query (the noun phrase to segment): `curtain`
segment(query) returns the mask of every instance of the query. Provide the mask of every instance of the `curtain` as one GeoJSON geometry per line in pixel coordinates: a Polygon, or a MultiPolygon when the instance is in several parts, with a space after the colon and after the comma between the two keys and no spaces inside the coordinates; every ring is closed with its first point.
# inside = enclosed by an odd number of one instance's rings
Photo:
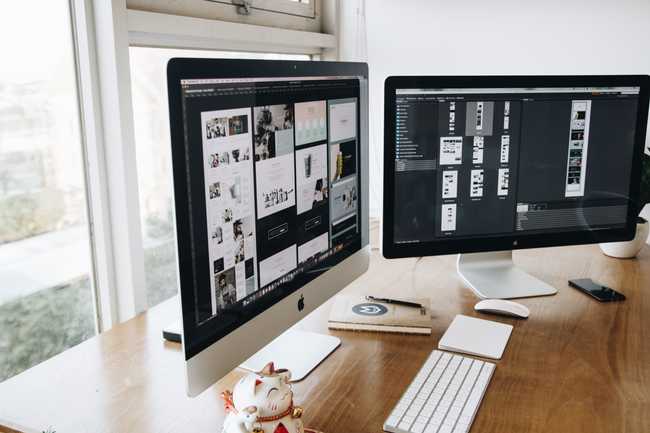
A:
{"type": "MultiPolygon", "coordinates": [[[[338,5],[339,10],[338,17],[338,60],[345,61],[368,62],[366,19],[366,0],[339,0],[338,5]]],[[[382,132],[370,124],[369,163],[370,174],[369,181],[369,190],[370,194],[369,211],[371,218],[379,218],[381,213],[382,181],[381,176],[382,170],[381,166],[382,160],[382,132]]],[[[370,103],[370,107],[377,107],[377,104],[370,103]]]]}

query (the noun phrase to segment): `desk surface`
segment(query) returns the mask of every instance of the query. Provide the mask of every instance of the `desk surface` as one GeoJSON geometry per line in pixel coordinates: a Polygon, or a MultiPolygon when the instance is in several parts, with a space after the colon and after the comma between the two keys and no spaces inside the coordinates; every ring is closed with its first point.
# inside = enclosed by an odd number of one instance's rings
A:
{"type": "MultiPolygon", "coordinates": [[[[637,260],[616,260],[603,256],[596,245],[519,251],[514,259],[523,268],[559,288],[557,296],[520,300],[531,309],[531,317],[526,321],[488,316],[494,320],[514,325],[512,336],[488,389],[471,432],[650,432],[650,251],[647,247],[637,260]],[[601,304],[566,285],[569,278],[590,277],[619,289],[628,297],[624,303],[601,304]]],[[[236,370],[195,399],[185,397],[182,355],[179,345],[161,341],[161,328],[174,319],[178,307],[173,299],[28,371],[0,384],[0,425],[28,432],[50,428],[59,433],[93,432],[157,432],[219,432],[224,415],[220,392],[230,387],[242,373],[236,370]]],[[[381,425],[456,313],[478,316],[472,309],[478,298],[461,283],[455,272],[455,256],[386,261],[374,250],[369,272],[345,289],[345,293],[399,294],[432,298],[434,318],[432,336],[411,336],[374,333],[330,332],[342,339],[342,346],[302,382],[294,385],[296,403],[305,406],[305,424],[326,432],[381,432],[381,425]]],[[[300,323],[298,327],[325,333],[330,301],[300,323]]]]}

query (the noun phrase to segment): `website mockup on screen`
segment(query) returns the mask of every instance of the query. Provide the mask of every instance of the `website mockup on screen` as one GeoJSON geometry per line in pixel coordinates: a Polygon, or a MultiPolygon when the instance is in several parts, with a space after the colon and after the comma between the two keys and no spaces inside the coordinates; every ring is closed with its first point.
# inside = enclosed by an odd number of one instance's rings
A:
{"type": "Polygon", "coordinates": [[[300,78],[181,80],[189,195],[192,201],[192,241],[196,279],[195,286],[196,324],[225,334],[242,323],[242,316],[251,317],[301,287],[360,248],[359,81],[357,77],[308,77],[300,78]]]}
{"type": "Polygon", "coordinates": [[[451,239],[473,239],[498,235],[530,234],[606,230],[625,227],[629,205],[629,193],[639,102],[640,87],[575,87],[553,88],[525,88],[397,89],[395,111],[395,191],[394,222],[395,242],[404,244],[451,239]]]}

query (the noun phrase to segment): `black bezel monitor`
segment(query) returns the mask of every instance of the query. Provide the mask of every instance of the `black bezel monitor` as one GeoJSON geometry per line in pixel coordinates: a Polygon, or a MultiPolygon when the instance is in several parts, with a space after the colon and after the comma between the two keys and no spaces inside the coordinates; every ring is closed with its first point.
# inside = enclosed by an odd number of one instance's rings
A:
{"type": "MultiPolygon", "coordinates": [[[[644,150],[648,112],[649,77],[645,75],[622,75],[618,76],[392,76],[385,79],[384,100],[384,154],[382,250],[386,258],[413,257],[432,255],[510,250],[528,248],[584,244],[629,240],[634,237],[637,220],[641,160],[644,150]],[[624,198],[627,204],[625,223],[618,226],[592,228],[587,226],[580,229],[525,233],[517,233],[514,229],[509,232],[480,234],[472,236],[430,236],[425,240],[397,241],[395,232],[396,216],[396,206],[400,206],[404,197],[396,198],[396,145],[398,116],[397,109],[397,92],[409,93],[404,89],[419,90],[448,90],[452,92],[472,94],[472,89],[480,89],[488,94],[493,88],[497,93],[510,89],[529,89],[574,88],[578,89],[593,88],[629,88],[638,88],[638,104],[636,114],[636,127],[634,132],[631,168],[629,179],[629,194],[624,198]]],[[[437,143],[417,143],[418,146],[437,146],[437,143]]],[[[409,190],[402,189],[400,194],[412,194],[409,190]]],[[[418,206],[427,206],[431,203],[419,202],[418,206]]],[[[618,176],[615,171],[610,176],[618,176]]],[[[478,213],[475,218],[483,218],[478,213]]],[[[412,198],[414,206],[416,200],[412,198]]],[[[426,121],[420,118],[419,122],[426,121]]]]}
{"type": "MultiPolygon", "coordinates": [[[[167,70],[180,293],[183,316],[183,345],[187,361],[236,332],[243,330],[244,326],[290,297],[304,293],[306,308],[294,313],[300,318],[341,287],[341,281],[331,282],[328,289],[313,293],[318,282],[322,285],[333,275],[329,270],[346,261],[350,262],[367,244],[367,138],[367,65],[363,63],[175,58],[168,63],[167,70]],[[328,148],[326,154],[335,146],[344,147],[356,157],[344,162],[336,180],[330,178],[329,157],[325,156],[325,180],[331,200],[321,191],[319,209],[326,208],[324,217],[320,214],[303,224],[300,217],[316,210],[309,196],[308,210],[301,211],[296,175],[291,176],[290,186],[267,193],[268,181],[260,180],[261,163],[316,147],[328,148]],[[253,196],[253,203],[237,227],[239,218],[230,207],[220,210],[218,236],[239,239],[242,251],[237,250],[231,265],[214,259],[211,244],[214,238],[210,211],[214,191],[208,193],[208,173],[214,173],[224,167],[231,171],[234,163],[250,165],[251,176],[243,173],[238,196],[253,196]],[[334,105],[356,117],[345,140],[335,143],[328,124],[319,125],[327,134],[307,141],[297,139],[293,114],[297,103],[305,105],[313,101],[322,103],[318,111],[328,122],[334,105]],[[307,244],[315,219],[326,230],[327,244],[302,261],[300,246],[307,244]],[[260,245],[263,241],[270,259],[290,249],[297,250],[287,254],[298,265],[270,264],[275,270],[267,272],[268,278],[262,278],[260,245]],[[344,215],[333,204],[337,186],[344,182],[354,191],[354,209],[344,215]],[[269,137],[265,128],[261,139],[257,134],[259,127],[255,120],[269,120],[273,109],[274,122],[284,122],[269,137]],[[224,148],[218,143],[232,137],[239,137],[242,148],[219,155],[206,152],[207,146],[220,154],[224,148]],[[228,292],[228,298],[214,299],[216,281],[223,273],[225,285],[237,288],[228,292]],[[281,213],[288,215],[285,223],[265,222],[281,213]],[[245,283],[240,288],[239,275],[228,280],[236,270],[244,275],[245,283]],[[252,226],[257,234],[249,244],[248,227],[252,226]],[[293,200],[295,194],[295,203],[286,209],[283,204],[293,200]],[[258,147],[267,149],[267,154],[258,154],[258,147]],[[282,119],[282,109],[292,117],[282,119]],[[281,210],[267,210],[269,204],[281,210]],[[260,203],[259,197],[263,197],[264,207],[260,203]]],[[[221,175],[221,186],[215,182],[214,197],[235,193],[228,175],[221,175]]],[[[265,338],[241,346],[248,355],[254,353],[265,338]]],[[[274,323],[278,328],[292,324],[295,317],[277,317],[274,323]]],[[[302,160],[285,166],[287,171],[300,170],[302,160]]],[[[225,363],[214,370],[230,366],[225,363]]]]}

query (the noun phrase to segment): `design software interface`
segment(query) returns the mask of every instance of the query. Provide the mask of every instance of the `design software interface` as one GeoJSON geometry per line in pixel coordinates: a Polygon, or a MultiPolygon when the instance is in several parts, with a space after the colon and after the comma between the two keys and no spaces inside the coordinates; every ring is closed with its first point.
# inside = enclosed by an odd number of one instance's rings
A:
{"type": "Polygon", "coordinates": [[[437,89],[400,89],[396,90],[395,135],[395,241],[403,243],[429,241],[448,237],[463,238],[505,234],[587,230],[625,226],[639,92],[639,87],[597,88],[548,88],[437,89]]]}
{"type": "Polygon", "coordinates": [[[196,277],[195,296],[197,325],[207,324],[226,333],[229,325],[240,324],[246,315],[253,317],[267,300],[269,306],[280,296],[290,293],[360,248],[359,208],[359,80],[355,78],[297,78],[181,80],[186,150],[192,213],[196,277]]]}

